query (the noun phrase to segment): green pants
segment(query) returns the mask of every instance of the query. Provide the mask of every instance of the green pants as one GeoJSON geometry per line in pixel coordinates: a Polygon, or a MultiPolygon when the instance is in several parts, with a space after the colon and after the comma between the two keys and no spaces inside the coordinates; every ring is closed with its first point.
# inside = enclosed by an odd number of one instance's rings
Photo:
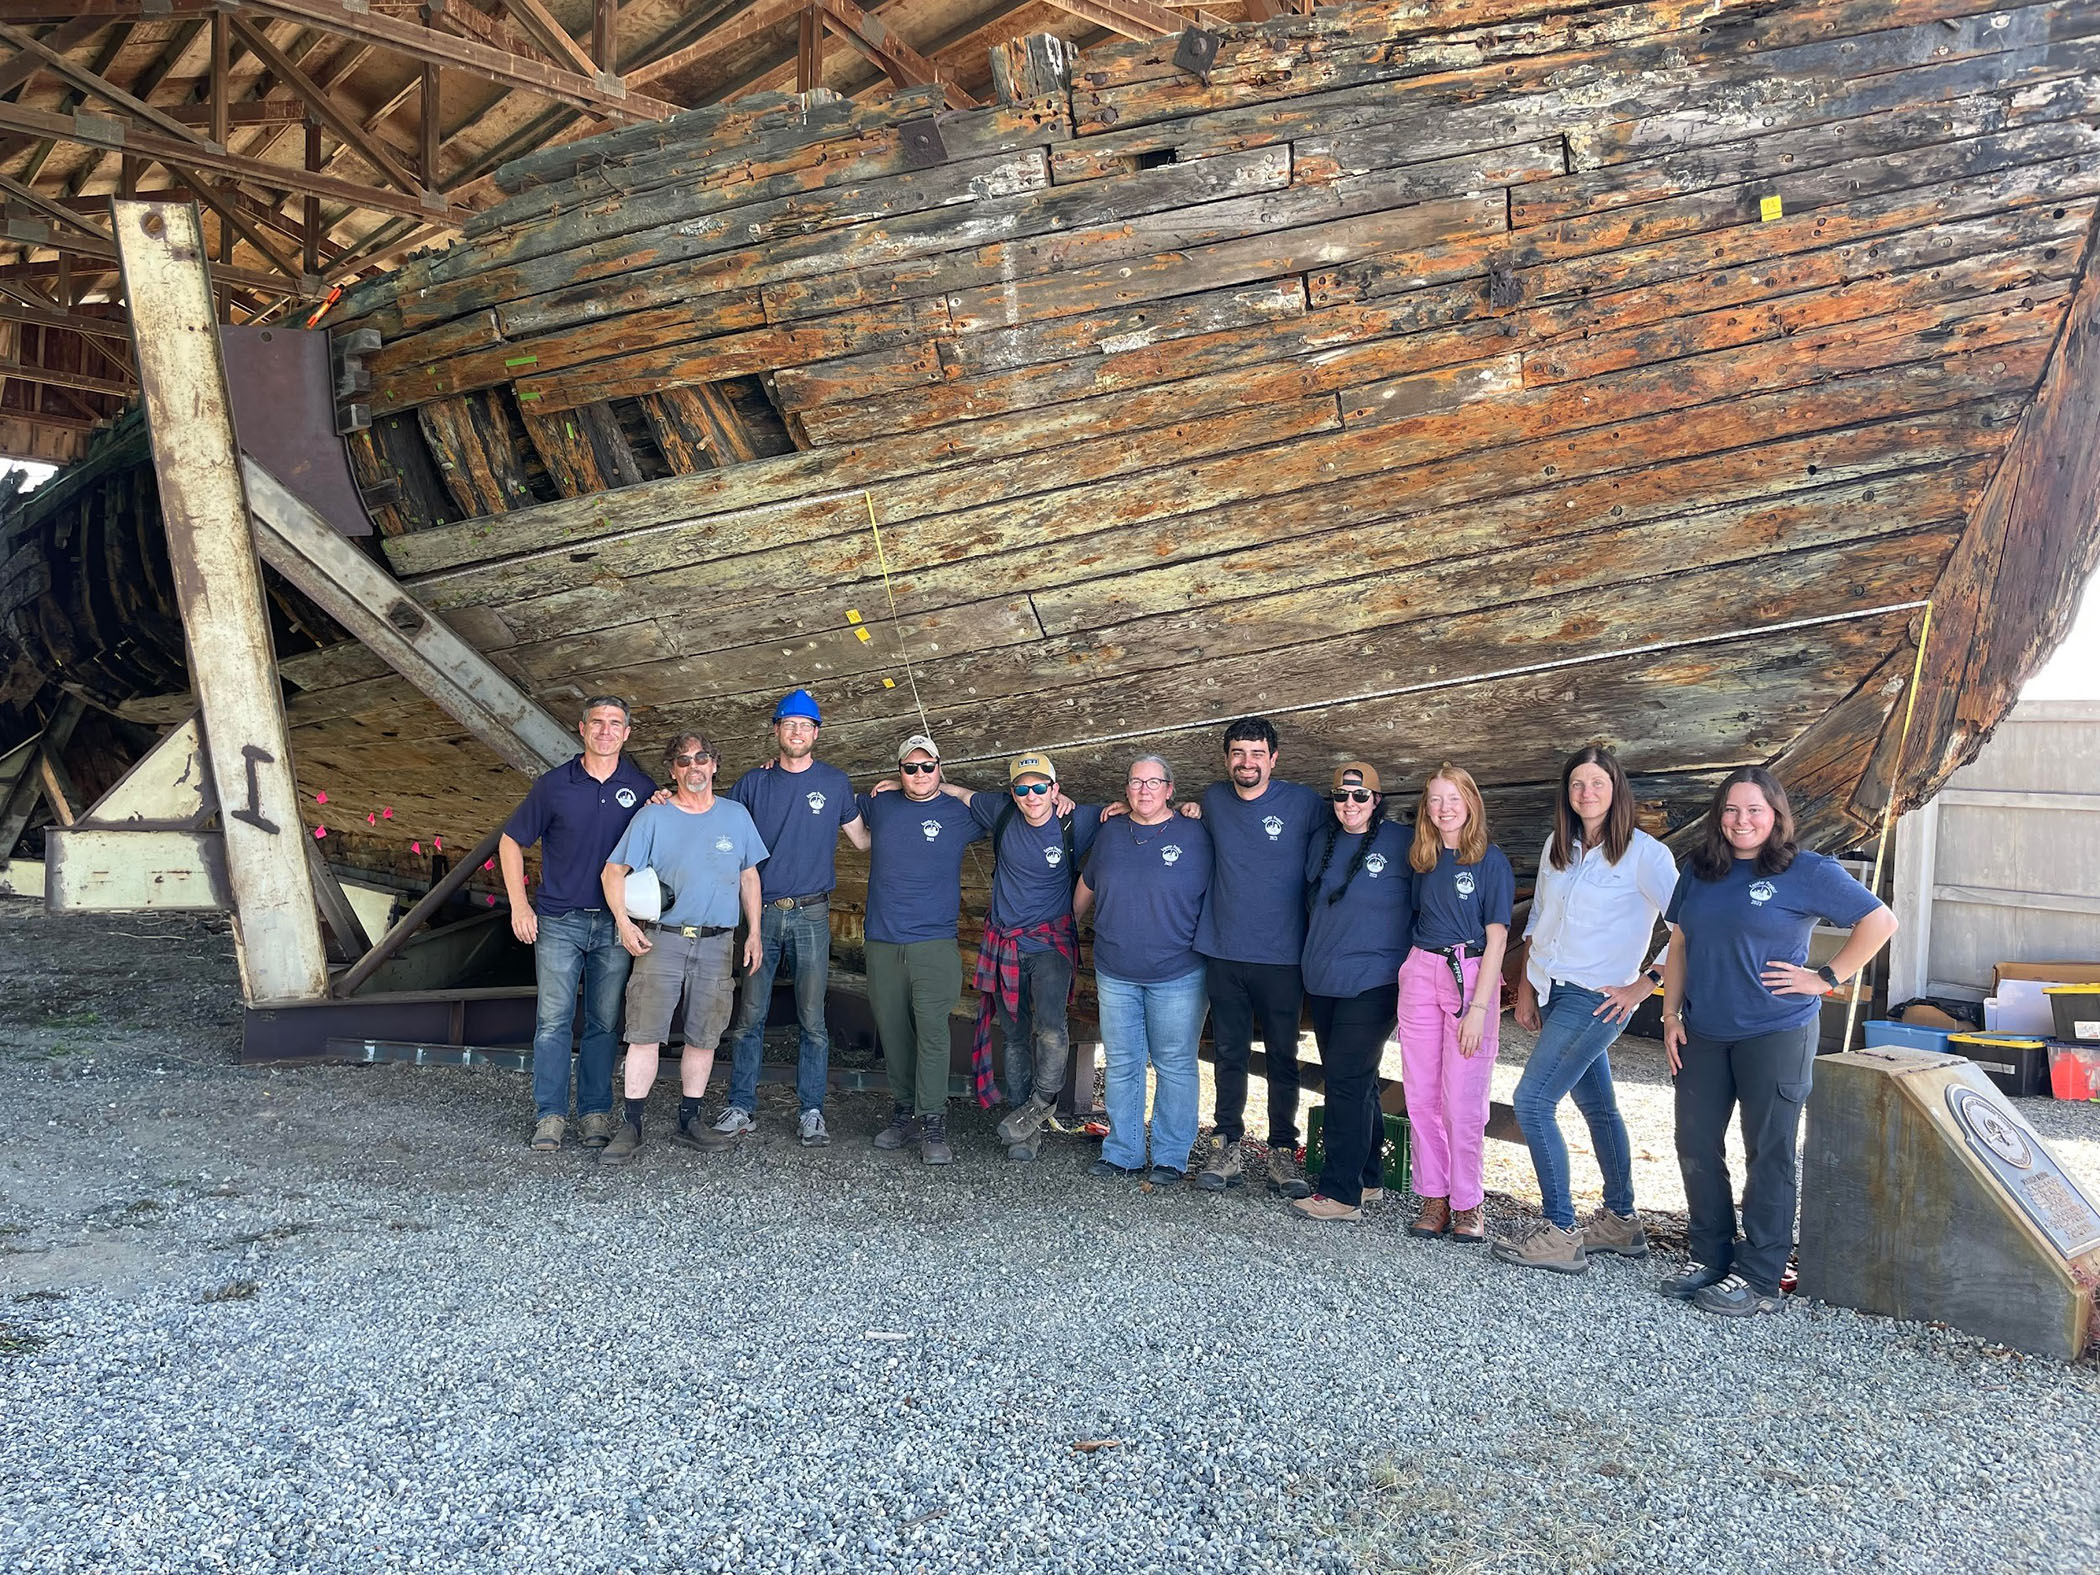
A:
{"type": "Polygon", "coordinates": [[[955,939],[947,938],[906,944],[866,941],[865,948],[870,1004],[885,1057],[894,1101],[922,1116],[945,1111],[950,1063],[950,1016],[960,997],[963,967],[955,939]]]}

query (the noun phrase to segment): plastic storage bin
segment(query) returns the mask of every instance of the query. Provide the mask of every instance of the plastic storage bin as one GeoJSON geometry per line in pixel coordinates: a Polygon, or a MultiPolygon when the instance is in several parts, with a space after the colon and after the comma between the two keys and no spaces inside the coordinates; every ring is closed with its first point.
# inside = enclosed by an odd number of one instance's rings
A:
{"type": "Polygon", "coordinates": [[[1935,1028],[1886,1020],[1869,1020],[1864,1026],[1866,1047],[1898,1047],[1942,1053],[1950,1053],[1949,1040],[1957,1030],[1935,1028]]]}
{"type": "Polygon", "coordinates": [[[1957,1033],[1949,1036],[1949,1051],[1970,1058],[2002,1092],[2012,1097],[2042,1095],[2050,1090],[2050,1073],[2046,1042],[2040,1038],[1982,1033],[1957,1033]]]}
{"type": "MultiPolygon", "coordinates": [[[[1384,1118],[1386,1145],[1384,1157],[1384,1168],[1387,1188],[1403,1190],[1409,1185],[1406,1170],[1409,1160],[1409,1124],[1404,1117],[1386,1114],[1384,1118]]],[[[1324,1159],[1324,1104],[1312,1106],[1308,1113],[1306,1127],[1305,1171],[1308,1180],[1316,1187],[1324,1159]]]]}
{"type": "Polygon", "coordinates": [[[2047,1046],[2051,1094],[2058,1100],[2083,1101],[2100,1101],[2100,1044],[2050,1041],[2047,1046]]]}
{"type": "Polygon", "coordinates": [[[2054,984],[2044,988],[2053,1014],[2055,1039],[2064,1042],[2100,1045],[2100,984],[2054,984]]]}

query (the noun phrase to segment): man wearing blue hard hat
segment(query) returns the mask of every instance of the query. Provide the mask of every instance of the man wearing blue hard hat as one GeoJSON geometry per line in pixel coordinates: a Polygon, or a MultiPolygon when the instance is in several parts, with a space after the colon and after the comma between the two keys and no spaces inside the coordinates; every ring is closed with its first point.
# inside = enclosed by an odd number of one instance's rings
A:
{"type": "Polygon", "coordinates": [[[735,1138],[753,1130],[764,1034],[774,979],[784,954],[789,956],[800,1032],[797,1084],[800,1141],[807,1147],[830,1143],[823,1112],[827,1084],[829,1044],[825,1013],[829,958],[829,897],[836,884],[835,851],[840,830],[861,851],[871,843],[846,773],[813,758],[821,717],[817,701],[801,688],[782,698],[772,715],[778,758],[741,775],[728,794],[748,811],[770,853],[761,866],[760,961],[747,978],[731,1040],[732,1061],[729,1104],[715,1124],[714,1132],[735,1138]]]}

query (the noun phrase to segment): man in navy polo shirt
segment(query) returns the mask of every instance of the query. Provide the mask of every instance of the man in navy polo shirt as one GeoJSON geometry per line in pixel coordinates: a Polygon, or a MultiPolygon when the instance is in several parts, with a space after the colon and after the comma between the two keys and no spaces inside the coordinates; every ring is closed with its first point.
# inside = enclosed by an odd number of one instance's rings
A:
{"type": "Polygon", "coordinates": [[[761,867],[761,958],[747,978],[732,1039],[730,1102],[713,1129],[729,1137],[753,1131],[764,1032],[774,978],[784,952],[790,953],[800,1037],[797,1083],[801,1143],[818,1147],[831,1141],[823,1116],[829,1047],[825,1013],[829,955],[829,895],[836,885],[835,850],[840,830],[858,849],[867,850],[870,839],[848,778],[842,771],[813,759],[821,716],[815,698],[799,688],[779,702],[772,721],[779,753],[775,760],[741,775],[728,795],[747,809],[770,855],[761,867]]]}
{"type": "Polygon", "coordinates": [[[499,849],[499,865],[509,899],[513,932],[521,942],[534,946],[538,992],[533,1058],[533,1087],[537,1118],[530,1146],[545,1153],[560,1149],[570,1102],[571,1040],[579,984],[584,996],[585,1027],[578,1053],[576,1099],[585,1147],[602,1148],[614,1134],[611,1087],[616,1025],[631,963],[605,901],[600,872],[636,812],[656,791],[656,783],[621,756],[631,729],[628,705],[619,697],[599,696],[587,700],[579,729],[584,751],[573,760],[540,776],[505,826],[499,849]],[[537,842],[541,845],[541,879],[536,901],[527,897],[523,848],[537,842]]]}

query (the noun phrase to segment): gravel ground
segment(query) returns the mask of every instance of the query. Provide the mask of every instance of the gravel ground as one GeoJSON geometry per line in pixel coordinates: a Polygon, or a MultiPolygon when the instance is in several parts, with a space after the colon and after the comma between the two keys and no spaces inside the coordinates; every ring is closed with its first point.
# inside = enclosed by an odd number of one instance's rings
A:
{"type": "MultiPolygon", "coordinates": [[[[883,1096],[834,1100],[834,1147],[805,1152],[770,1087],[758,1139],[720,1158],[654,1144],[628,1173],[601,1173],[579,1152],[527,1154],[528,1095],[517,1073],[388,1067],[277,1072],[231,1066],[233,977],[223,923],[191,918],[63,919],[0,903],[0,1566],[10,1571],[1357,1570],[2092,1570],[2100,1561],[2100,1370],[2014,1356],[1946,1332],[1807,1305],[1745,1327],[1702,1318],[1652,1293],[1674,1260],[1602,1264],[1580,1279],[1520,1274],[1459,1248],[1407,1240],[1399,1198],[1361,1229],[1307,1226],[1252,1190],[1222,1198],[1087,1180],[1081,1140],[1057,1139],[1034,1168],[1005,1162],[984,1115],[958,1117],[959,1164],[944,1173],[868,1149],[883,1096]]],[[[1644,1204],[1682,1235],[1658,1048],[1631,1043],[1620,1058],[1644,1204]]],[[[2100,1177],[2100,1109],[2027,1104],[2073,1168],[2100,1177]]],[[[1536,1204],[1520,1151],[1489,1145],[1497,1213],[1536,1204]]],[[[1505,1099],[1524,1046],[1513,1033],[1496,1092],[1505,1099]]],[[[1577,1187],[1597,1185],[1578,1140],[1577,1187]]]]}

